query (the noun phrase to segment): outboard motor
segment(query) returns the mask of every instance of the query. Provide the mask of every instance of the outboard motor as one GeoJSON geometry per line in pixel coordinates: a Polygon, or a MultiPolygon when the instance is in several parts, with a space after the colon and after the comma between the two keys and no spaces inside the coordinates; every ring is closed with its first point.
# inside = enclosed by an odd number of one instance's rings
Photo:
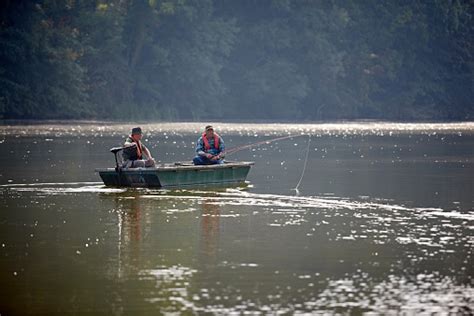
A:
{"type": "Polygon", "coordinates": [[[119,162],[119,160],[117,156],[118,152],[119,152],[125,148],[121,147],[113,147],[115,148],[111,148],[110,151],[111,152],[114,154],[116,165],[115,169],[118,173],[121,169],[121,166],[119,162]]]}

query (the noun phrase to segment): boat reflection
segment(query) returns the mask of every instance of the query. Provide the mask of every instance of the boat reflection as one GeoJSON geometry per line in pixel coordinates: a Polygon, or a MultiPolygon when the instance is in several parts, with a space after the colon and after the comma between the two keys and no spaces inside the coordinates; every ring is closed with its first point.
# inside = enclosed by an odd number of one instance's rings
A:
{"type": "Polygon", "coordinates": [[[140,263],[140,257],[142,238],[142,213],[139,194],[137,193],[125,199],[117,198],[115,200],[117,214],[118,236],[118,265],[117,276],[120,278],[132,273],[136,273],[139,269],[140,263]]]}
{"type": "Polygon", "coordinates": [[[204,263],[211,264],[215,264],[217,259],[217,254],[219,247],[220,223],[220,209],[213,199],[205,199],[202,204],[201,215],[201,234],[200,253],[203,260],[201,261],[204,263]]]}
{"type": "MultiPolygon", "coordinates": [[[[141,269],[152,268],[148,264],[151,256],[157,258],[168,258],[164,261],[175,262],[176,257],[170,256],[169,250],[152,255],[145,250],[153,248],[160,252],[160,247],[155,248],[161,232],[151,232],[153,224],[164,219],[169,208],[177,202],[174,198],[169,201],[161,200],[159,204],[153,200],[143,198],[143,191],[132,192],[128,191],[126,195],[118,195],[114,197],[114,211],[116,215],[117,239],[117,264],[114,275],[121,279],[125,279],[129,276],[139,273],[141,269]],[[149,243],[154,243],[155,247],[150,247],[149,243]],[[148,210],[152,205],[153,211],[148,210]]],[[[221,210],[217,199],[213,197],[206,197],[200,205],[200,214],[199,219],[188,222],[191,218],[189,213],[184,213],[178,217],[182,225],[190,225],[198,229],[199,240],[195,251],[187,252],[196,254],[201,268],[214,267],[218,264],[219,245],[221,228],[221,210]]],[[[189,242],[180,239],[178,233],[176,241],[180,241],[175,245],[176,250],[187,248],[182,244],[189,242]]],[[[180,258],[188,262],[189,257],[180,258]]],[[[169,238],[162,236],[161,238],[169,238]]]]}

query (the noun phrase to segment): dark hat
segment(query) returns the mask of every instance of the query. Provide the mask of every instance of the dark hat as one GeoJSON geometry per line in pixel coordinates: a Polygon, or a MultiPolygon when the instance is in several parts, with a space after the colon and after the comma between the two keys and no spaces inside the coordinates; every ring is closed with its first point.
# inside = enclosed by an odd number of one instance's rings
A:
{"type": "Polygon", "coordinates": [[[134,127],[136,128],[132,128],[132,134],[142,134],[142,131],[140,127],[134,127]]]}
{"type": "Polygon", "coordinates": [[[213,130],[213,126],[212,125],[208,125],[205,127],[205,131],[212,130],[213,130]]]}

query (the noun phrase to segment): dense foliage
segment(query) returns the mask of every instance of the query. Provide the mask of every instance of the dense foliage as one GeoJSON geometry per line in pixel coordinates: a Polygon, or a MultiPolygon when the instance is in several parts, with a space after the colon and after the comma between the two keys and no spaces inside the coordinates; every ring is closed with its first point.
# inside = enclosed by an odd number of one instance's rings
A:
{"type": "Polygon", "coordinates": [[[344,119],[438,120],[474,120],[474,75],[474,4],[473,0],[411,0],[407,1],[353,0],[130,0],[3,0],[0,5],[0,118],[39,118],[157,119],[166,120],[231,119],[311,120],[344,119]]]}

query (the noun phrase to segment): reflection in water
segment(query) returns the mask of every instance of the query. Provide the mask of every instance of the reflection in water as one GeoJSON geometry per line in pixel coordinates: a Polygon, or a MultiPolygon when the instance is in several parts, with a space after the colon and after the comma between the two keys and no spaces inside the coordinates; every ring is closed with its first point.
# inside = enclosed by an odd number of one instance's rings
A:
{"type": "Polygon", "coordinates": [[[140,261],[140,249],[142,236],[141,221],[141,213],[140,202],[138,194],[136,194],[131,198],[123,199],[119,198],[115,198],[115,202],[118,219],[118,268],[117,274],[119,278],[121,278],[135,271],[139,265],[140,261]]]}
{"type": "Polygon", "coordinates": [[[154,285],[154,290],[150,291],[144,301],[158,305],[156,309],[162,312],[167,312],[175,314],[177,310],[184,311],[196,311],[200,309],[191,301],[189,291],[190,285],[190,281],[197,270],[179,265],[175,265],[171,266],[162,266],[152,269],[147,269],[140,271],[139,276],[141,281],[151,281],[154,285]]]}
{"type": "Polygon", "coordinates": [[[201,242],[203,261],[211,263],[215,263],[217,256],[218,248],[219,244],[220,224],[220,211],[219,206],[215,204],[215,200],[209,199],[205,199],[202,204],[201,219],[201,242]]]}
{"type": "MultiPolygon", "coordinates": [[[[411,124],[360,123],[356,124],[226,124],[218,128],[225,132],[229,148],[287,135],[312,134],[308,164],[298,197],[290,190],[297,182],[303,168],[306,140],[301,138],[266,145],[236,154],[235,159],[256,161],[249,176],[252,186],[246,190],[170,190],[105,188],[92,169],[111,165],[114,159],[107,151],[131,129],[127,126],[84,125],[75,129],[65,125],[4,128],[0,184],[0,314],[96,313],[125,315],[148,314],[234,314],[320,313],[360,314],[367,312],[386,314],[407,313],[472,314],[474,248],[473,167],[474,123],[452,124],[411,124]]],[[[195,133],[203,124],[160,124],[148,125],[150,145],[165,162],[189,159],[194,149],[195,133]]]]}
{"type": "MultiPolygon", "coordinates": [[[[425,310],[432,312],[458,312],[469,311],[472,294],[471,280],[473,212],[419,208],[367,197],[356,200],[334,196],[297,196],[255,193],[233,189],[217,192],[190,190],[132,190],[112,192],[105,188],[51,186],[17,187],[11,185],[2,199],[13,195],[21,206],[19,214],[31,204],[43,207],[42,203],[49,201],[62,205],[63,210],[60,214],[67,219],[61,223],[73,223],[74,217],[87,219],[86,223],[96,228],[88,231],[81,228],[79,240],[88,240],[92,236],[100,236],[100,241],[81,249],[80,255],[68,250],[76,262],[75,269],[83,267],[80,277],[93,273],[92,285],[99,288],[106,300],[113,301],[115,311],[134,312],[133,307],[164,313],[234,313],[257,312],[268,313],[353,312],[380,311],[388,313],[392,310],[416,313],[425,310]],[[74,205],[78,200],[85,202],[78,208],[74,205]],[[104,228],[112,233],[100,235],[104,228]],[[84,216],[84,210],[89,210],[88,216],[84,216]],[[91,220],[95,215],[101,220],[91,220]]],[[[54,250],[41,248],[44,240],[54,243],[56,234],[50,236],[28,231],[30,248],[43,249],[50,257],[54,250]],[[33,244],[34,238],[42,243],[33,244]]],[[[54,208],[44,208],[42,212],[31,213],[44,229],[49,228],[37,214],[49,214],[48,219],[55,221],[57,214],[54,208]]],[[[0,250],[9,255],[14,247],[21,248],[10,239],[4,237],[0,241],[7,246],[0,250]]],[[[46,277],[38,283],[41,289],[47,287],[49,281],[46,277]]],[[[90,303],[91,295],[82,292],[83,303],[90,303]]],[[[65,302],[78,291],[72,286],[72,294],[61,299],[65,302]]],[[[76,235],[64,230],[63,240],[76,235]]],[[[43,253],[33,259],[24,258],[36,263],[43,253]]],[[[16,218],[10,214],[10,223],[16,218]]],[[[66,267],[64,276],[70,272],[66,267]]]]}

